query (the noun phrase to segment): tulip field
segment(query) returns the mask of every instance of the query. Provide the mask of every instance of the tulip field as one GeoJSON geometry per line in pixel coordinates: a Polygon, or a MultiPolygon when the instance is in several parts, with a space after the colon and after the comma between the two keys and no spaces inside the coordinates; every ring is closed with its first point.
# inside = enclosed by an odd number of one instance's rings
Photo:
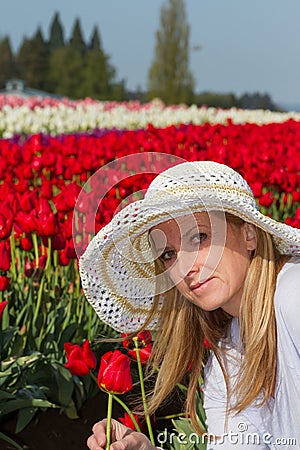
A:
{"type": "MultiPolygon", "coordinates": [[[[95,233],[106,224],[126,198],[147,188],[156,173],[163,169],[158,158],[152,171],[135,164],[122,169],[126,175],[121,182],[119,171],[113,178],[110,170],[107,174],[108,180],[103,181],[111,186],[102,201],[94,222],[85,208],[77,205],[78,213],[75,223],[73,216],[76,201],[84,185],[97,170],[122,157],[135,154],[164,153],[189,161],[200,160],[211,160],[227,164],[244,176],[252,189],[262,211],[276,219],[300,229],[300,115],[295,113],[276,113],[267,111],[221,110],[215,108],[175,106],[166,107],[158,100],[148,104],[105,102],[86,100],[78,101],[0,96],[0,321],[0,424],[12,415],[16,415],[16,433],[25,428],[39,410],[46,408],[60,409],[71,418],[76,418],[81,407],[99,388],[109,391],[107,384],[102,384],[102,375],[120,366],[112,364],[116,355],[103,356],[102,344],[98,342],[97,337],[119,337],[118,333],[101,323],[85,299],[81,288],[78,267],[78,257],[95,233]],[[110,369],[103,367],[107,363],[110,369]]],[[[116,350],[129,371],[130,364],[135,364],[136,350],[116,343],[116,350]]],[[[140,349],[141,365],[147,361],[151,348],[149,335],[145,335],[146,342],[140,349]]],[[[102,187],[95,182],[89,195],[92,202],[96,200],[102,187]]],[[[123,421],[135,425],[135,418],[127,415],[123,421]]],[[[11,439],[0,432],[0,439],[11,439]]]]}

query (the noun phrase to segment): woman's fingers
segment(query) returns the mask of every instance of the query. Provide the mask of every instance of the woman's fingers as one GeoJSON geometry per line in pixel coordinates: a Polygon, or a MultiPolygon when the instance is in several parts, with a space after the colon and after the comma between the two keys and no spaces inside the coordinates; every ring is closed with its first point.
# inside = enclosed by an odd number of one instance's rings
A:
{"type": "MultiPolygon", "coordinates": [[[[110,450],[152,450],[156,449],[145,435],[139,432],[135,432],[112,418],[111,425],[111,443],[110,450]]],[[[102,421],[98,422],[94,425],[92,430],[93,434],[88,438],[87,445],[90,450],[104,450],[106,445],[106,435],[107,419],[103,419],[102,421]]]]}
{"type": "Polygon", "coordinates": [[[99,445],[99,443],[96,438],[94,434],[90,436],[87,441],[87,447],[91,450],[104,450],[105,446],[105,442],[103,445],[99,445]]]}
{"type": "Polygon", "coordinates": [[[141,433],[137,432],[132,432],[124,437],[123,439],[119,440],[111,445],[110,449],[113,450],[152,450],[157,449],[151,443],[147,437],[141,433]]]}
{"type": "Polygon", "coordinates": [[[107,421],[108,420],[104,419],[102,421],[98,422],[94,425],[92,429],[93,435],[90,436],[87,441],[87,445],[90,450],[99,450],[105,447],[106,441],[106,431],[107,421]]]}

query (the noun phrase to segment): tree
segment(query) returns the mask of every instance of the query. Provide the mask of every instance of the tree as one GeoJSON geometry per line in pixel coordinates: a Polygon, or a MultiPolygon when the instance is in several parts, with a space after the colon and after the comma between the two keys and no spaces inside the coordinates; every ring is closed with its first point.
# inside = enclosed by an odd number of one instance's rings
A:
{"type": "Polygon", "coordinates": [[[193,101],[194,80],[189,68],[189,25],[187,24],[186,17],[184,0],[165,0],[168,2],[161,8],[160,21],[160,28],[156,34],[156,44],[154,60],[149,70],[148,77],[148,94],[149,98],[158,97],[168,104],[173,103],[189,103],[193,101]]]}
{"type": "Polygon", "coordinates": [[[97,26],[95,26],[93,30],[92,36],[88,47],[92,50],[100,50],[101,48],[101,42],[99,32],[97,26]]]}
{"type": "Polygon", "coordinates": [[[0,89],[4,88],[6,80],[13,77],[15,74],[15,70],[14,57],[11,48],[9,37],[4,37],[0,42],[0,89]]]}
{"type": "Polygon", "coordinates": [[[48,82],[50,91],[54,93],[73,98],[81,98],[81,85],[83,81],[84,59],[80,52],[69,46],[66,47],[53,51],[50,56],[49,65],[48,82]]]}
{"type": "Polygon", "coordinates": [[[45,89],[46,81],[46,77],[48,69],[48,58],[49,54],[48,47],[44,40],[41,29],[39,27],[32,39],[25,38],[19,50],[17,57],[17,65],[19,76],[25,80],[28,87],[39,89],[45,89]]]}
{"type": "Polygon", "coordinates": [[[75,21],[71,35],[71,37],[69,43],[70,47],[75,50],[81,52],[79,53],[84,54],[87,48],[82,35],[80,20],[77,18],[75,21]]]}
{"type": "Polygon", "coordinates": [[[115,76],[115,69],[109,64],[107,55],[105,55],[103,51],[99,49],[100,50],[88,50],[85,56],[85,60],[83,76],[83,81],[81,85],[81,94],[85,97],[87,96],[92,98],[104,100],[111,98],[112,90],[112,82],[115,76]]]}
{"type": "Polygon", "coordinates": [[[257,92],[256,93],[250,94],[246,93],[242,95],[239,99],[238,103],[240,108],[247,109],[267,109],[272,111],[276,111],[277,107],[272,100],[269,94],[261,94],[257,92]]]}
{"type": "Polygon", "coordinates": [[[64,34],[62,26],[60,22],[59,14],[57,11],[51,23],[50,28],[49,47],[51,51],[54,50],[64,47],[64,34]]]}

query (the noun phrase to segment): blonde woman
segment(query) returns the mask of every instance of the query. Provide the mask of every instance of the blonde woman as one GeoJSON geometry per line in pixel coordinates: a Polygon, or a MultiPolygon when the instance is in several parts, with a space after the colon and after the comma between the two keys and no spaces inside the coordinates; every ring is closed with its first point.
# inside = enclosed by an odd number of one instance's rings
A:
{"type": "MultiPolygon", "coordinates": [[[[159,367],[156,384],[148,409],[153,413],[189,371],[190,377],[186,409],[198,433],[203,433],[196,421],[195,394],[198,387],[198,378],[205,358],[204,335],[210,343],[212,351],[205,368],[203,391],[208,430],[213,439],[207,443],[207,449],[222,448],[226,450],[243,448],[255,450],[300,448],[300,325],[300,231],[263,215],[258,211],[253,194],[245,180],[236,172],[227,166],[212,162],[201,161],[180,164],[159,174],[149,187],[144,199],[131,204],[118,213],[95,237],[80,260],[80,271],[85,294],[102,321],[121,332],[137,332],[146,328],[156,331],[154,356],[150,362],[154,370],[159,367]]],[[[155,448],[143,434],[134,432],[113,420],[111,449],[146,450],[155,448]]],[[[90,450],[105,449],[106,419],[96,423],[88,440],[90,450]]]]}

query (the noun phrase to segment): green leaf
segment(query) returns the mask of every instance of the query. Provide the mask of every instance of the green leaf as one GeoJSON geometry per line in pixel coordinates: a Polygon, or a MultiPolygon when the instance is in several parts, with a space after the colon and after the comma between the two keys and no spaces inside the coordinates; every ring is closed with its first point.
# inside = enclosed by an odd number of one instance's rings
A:
{"type": "Polygon", "coordinates": [[[15,396],[5,391],[1,390],[0,391],[0,400],[5,399],[10,399],[15,398],[15,396]]]}
{"type": "Polygon", "coordinates": [[[18,433],[22,431],[30,422],[31,421],[38,410],[38,408],[32,407],[27,407],[29,408],[24,408],[20,410],[18,414],[18,418],[16,426],[16,433],[18,433]]]}
{"type": "Polygon", "coordinates": [[[23,450],[23,448],[18,445],[15,441],[1,432],[0,433],[0,439],[1,439],[8,443],[12,445],[18,450],[23,450]]]}
{"type": "Polygon", "coordinates": [[[33,406],[43,408],[47,408],[49,407],[54,408],[58,408],[58,406],[45,400],[37,399],[15,399],[17,400],[12,400],[7,402],[3,405],[0,405],[0,416],[3,416],[8,414],[14,411],[24,408],[32,407],[33,406]]]}
{"type": "Polygon", "coordinates": [[[71,341],[77,330],[78,326],[78,324],[77,323],[73,323],[69,325],[68,325],[63,331],[59,339],[59,346],[62,347],[65,342],[67,342],[71,341]]]}
{"type": "Polygon", "coordinates": [[[63,366],[57,364],[56,367],[56,374],[58,390],[58,402],[63,406],[67,406],[70,404],[74,387],[72,376],[69,370],[67,369],[63,366]]]}
{"type": "Polygon", "coordinates": [[[177,433],[178,437],[173,437],[173,443],[176,443],[176,449],[185,450],[205,450],[207,446],[206,443],[202,443],[202,439],[193,429],[192,424],[186,418],[181,418],[177,420],[171,420],[174,426],[177,433]],[[186,441],[183,445],[182,441],[186,441]],[[178,448],[178,444],[180,444],[178,448]]]}
{"type": "Polygon", "coordinates": [[[73,419],[77,419],[79,417],[77,411],[76,407],[73,401],[72,401],[70,405],[68,407],[63,409],[68,418],[73,419]]]}

